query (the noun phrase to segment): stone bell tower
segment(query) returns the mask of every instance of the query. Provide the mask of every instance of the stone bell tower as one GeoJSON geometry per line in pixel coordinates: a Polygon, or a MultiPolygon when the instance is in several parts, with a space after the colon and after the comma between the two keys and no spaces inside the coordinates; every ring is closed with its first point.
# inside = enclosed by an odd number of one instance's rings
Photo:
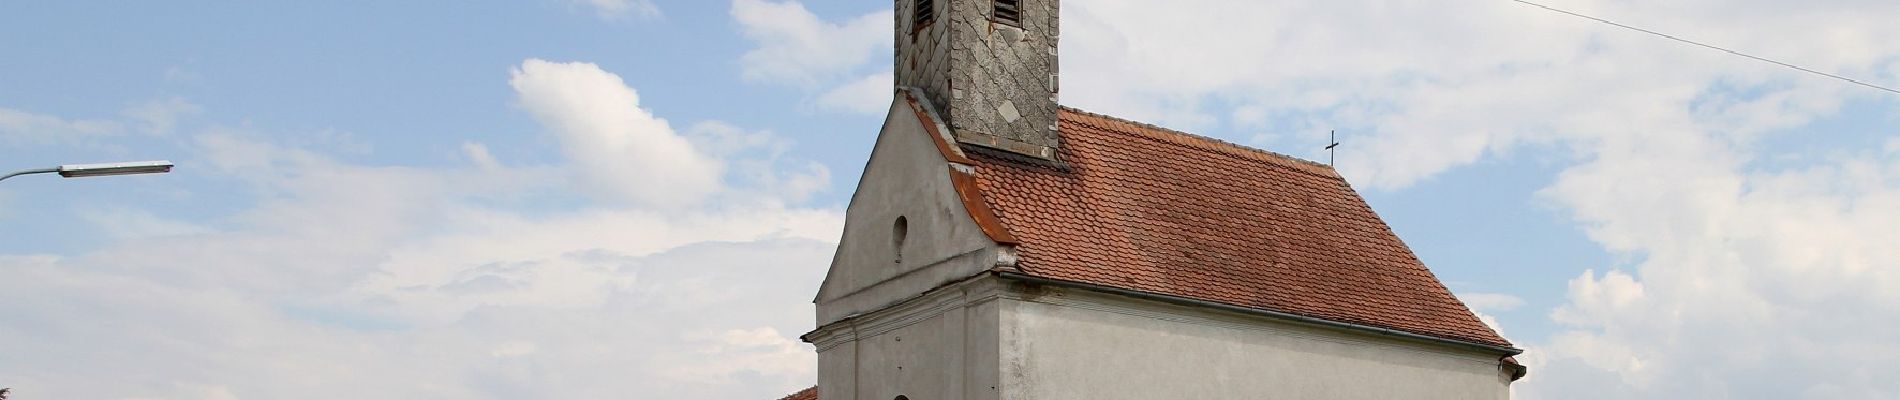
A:
{"type": "Polygon", "coordinates": [[[1057,134],[1058,108],[1058,0],[896,0],[896,86],[920,89],[959,143],[988,147],[1045,159],[1053,158],[1060,141],[1057,134]]]}

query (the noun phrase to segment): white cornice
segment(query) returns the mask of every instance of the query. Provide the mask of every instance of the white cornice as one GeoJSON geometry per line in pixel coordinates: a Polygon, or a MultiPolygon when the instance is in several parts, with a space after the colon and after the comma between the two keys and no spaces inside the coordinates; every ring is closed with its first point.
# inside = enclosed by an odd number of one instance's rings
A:
{"type": "Polygon", "coordinates": [[[1003,282],[990,274],[986,273],[943,286],[886,308],[854,316],[827,325],[803,336],[821,352],[838,345],[865,337],[875,336],[928,320],[952,310],[981,305],[1003,297],[1005,292],[1003,282]]]}

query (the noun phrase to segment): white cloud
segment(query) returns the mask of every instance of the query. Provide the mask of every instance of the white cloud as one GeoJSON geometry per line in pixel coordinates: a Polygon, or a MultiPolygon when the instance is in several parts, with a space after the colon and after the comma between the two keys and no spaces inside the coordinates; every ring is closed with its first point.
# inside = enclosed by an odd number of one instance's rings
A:
{"type": "Polygon", "coordinates": [[[529,111],[559,139],[565,153],[573,162],[574,173],[585,178],[584,185],[608,195],[644,204],[671,207],[689,206],[715,192],[722,174],[722,165],[696,149],[690,141],[676,133],[666,120],[656,117],[641,107],[637,93],[618,76],[589,63],[558,63],[530,58],[512,72],[510,82],[519,98],[520,104],[529,111]]]}
{"type": "Polygon", "coordinates": [[[810,161],[789,161],[784,157],[791,144],[769,131],[748,131],[719,121],[706,121],[690,126],[688,136],[696,145],[720,157],[732,160],[728,177],[738,182],[747,189],[728,192],[729,197],[747,199],[777,199],[793,202],[801,202],[828,187],[830,171],[822,164],[810,161]]]}
{"type": "Polygon", "coordinates": [[[1622,271],[1610,271],[1604,274],[1602,278],[1596,278],[1594,270],[1586,270],[1583,275],[1569,281],[1568,304],[1553,311],[1551,318],[1559,322],[1575,325],[1588,325],[1616,314],[1643,299],[1643,288],[1641,283],[1622,271]]]}
{"type": "Polygon", "coordinates": [[[182,98],[171,98],[164,100],[147,102],[130,107],[124,112],[125,116],[140,123],[142,130],[148,134],[159,135],[170,134],[180,118],[197,114],[203,111],[201,107],[182,98]]]}
{"type": "MultiPolygon", "coordinates": [[[[476,302],[476,307],[417,310],[413,315],[384,310],[414,308],[409,297],[340,305],[231,285],[188,287],[104,272],[111,264],[99,260],[46,258],[0,259],[17,278],[0,284],[11,329],[0,332],[8,358],[0,362],[0,376],[24,395],[52,398],[200,398],[208,390],[229,392],[240,398],[322,398],[334,395],[325,387],[374,387],[359,398],[608,398],[633,393],[660,398],[771,398],[811,384],[816,355],[795,337],[811,327],[810,297],[832,248],[828,243],[795,239],[768,239],[760,241],[698,244],[640,257],[610,253],[571,255],[632,283],[587,291],[599,298],[581,302],[512,294],[552,283],[541,280],[577,266],[563,262],[507,262],[530,277],[524,288],[498,287],[480,291],[458,291],[441,282],[407,290],[476,302]],[[96,381],[102,373],[117,377],[111,382],[96,381]]],[[[237,270],[237,262],[179,264],[153,263],[172,272],[187,268],[237,270]]],[[[194,251],[244,250],[226,240],[195,245],[194,251]]],[[[247,268],[270,269],[281,263],[250,263],[247,268]]]]}
{"type": "Polygon", "coordinates": [[[1483,323],[1509,340],[1511,336],[1505,333],[1501,323],[1489,312],[1506,311],[1514,309],[1523,304],[1523,299],[1512,295],[1497,293],[1454,293],[1479,319],[1483,323]]]}
{"type": "Polygon", "coordinates": [[[733,0],[730,14],[740,25],[744,35],[759,45],[742,56],[741,63],[744,78],[757,81],[805,87],[812,87],[838,79],[869,63],[887,64],[889,58],[872,58],[890,53],[894,19],[892,11],[882,10],[836,23],[823,20],[808,10],[799,1],[733,0]]]}
{"type": "Polygon", "coordinates": [[[107,120],[72,120],[15,109],[0,107],[0,139],[16,144],[43,144],[88,141],[103,136],[118,134],[123,132],[122,124],[107,120]]]}
{"type": "Polygon", "coordinates": [[[1514,295],[1498,293],[1456,293],[1457,297],[1470,308],[1481,311],[1508,311],[1523,305],[1524,301],[1520,298],[1514,295]]]}
{"type": "MultiPolygon", "coordinates": [[[[1184,0],[1160,9],[1145,1],[1095,0],[1064,3],[1064,96],[1073,106],[1191,129],[1222,126],[1223,106],[1272,110],[1314,143],[1323,143],[1327,129],[1338,129],[1350,138],[1339,163],[1355,181],[1383,188],[1402,187],[1444,170],[1523,145],[1574,140],[1650,127],[1656,119],[1680,118],[1716,84],[1769,91],[1798,84],[1797,97],[1771,105],[1772,112],[1742,112],[1761,120],[1735,120],[1737,126],[1786,127],[1832,111],[1827,100],[1877,93],[1828,79],[1552,13],[1509,1],[1446,5],[1408,2],[1332,3],[1184,0]]],[[[1629,23],[1654,23],[1708,42],[1741,45],[1758,54],[1772,54],[1824,70],[1878,77],[1880,55],[1900,52],[1900,44],[1871,39],[1900,34],[1900,29],[1868,16],[1870,10],[1894,8],[1889,2],[1855,1],[1822,7],[1793,7],[1780,2],[1708,3],[1661,8],[1645,3],[1587,1],[1565,5],[1608,16],[1644,16],[1629,23]]]]}
{"type": "Polygon", "coordinates": [[[606,19],[620,18],[629,14],[645,18],[653,18],[661,15],[660,9],[649,0],[568,0],[573,3],[593,8],[599,17],[606,19]]]}
{"type": "Polygon", "coordinates": [[[1900,349],[1890,339],[1900,328],[1900,274],[1882,266],[1900,265],[1900,235],[1890,228],[1900,222],[1900,163],[1873,149],[1812,165],[1770,171],[1749,166],[1739,149],[1720,141],[1652,141],[1633,138],[1626,143],[1607,143],[1597,159],[1567,171],[1544,195],[1569,207],[1594,239],[1613,249],[1643,255],[1631,273],[1584,274],[1571,282],[1568,302],[1553,312],[1552,319],[1570,326],[1547,346],[1553,357],[1581,360],[1581,364],[1546,372],[1562,377],[1586,366],[1611,373],[1613,383],[1648,397],[1676,396],[1789,398],[1848,395],[1858,398],[1884,398],[1900,394],[1900,387],[1876,377],[1900,374],[1900,349]]]}
{"type": "Polygon", "coordinates": [[[150,142],[138,140],[164,136],[171,133],[180,122],[199,113],[200,107],[184,99],[176,97],[134,104],[120,111],[120,118],[67,118],[0,106],[0,143],[18,146],[56,146],[102,150],[114,153],[126,153],[143,148],[150,142]]]}
{"type": "Polygon", "coordinates": [[[478,167],[486,171],[494,171],[502,169],[500,162],[493,156],[485,145],[481,143],[471,142],[464,142],[462,145],[462,152],[464,157],[469,161],[478,167]]]}
{"type": "MultiPolygon", "coordinates": [[[[765,132],[712,123],[695,124],[683,134],[646,110],[625,82],[591,64],[527,61],[512,76],[523,106],[546,126],[567,155],[565,171],[506,165],[477,145],[463,148],[475,169],[436,169],[358,165],[221,130],[197,134],[189,144],[212,174],[247,183],[257,204],[187,238],[153,234],[76,256],[0,256],[13,279],[0,280],[0,381],[46,398],[300,398],[332,395],[339,386],[379,388],[369,398],[622,398],[633,389],[656,398],[768,398],[811,382],[810,361],[789,348],[810,322],[808,300],[841,218],[836,211],[789,206],[827,175],[776,158],[784,143],[765,132]],[[500,209],[487,199],[536,192],[576,171],[587,186],[626,203],[549,212],[500,209]],[[769,201],[703,205],[738,193],[758,193],[769,201]],[[662,177],[633,175],[647,166],[675,172],[662,177]]],[[[1864,89],[1504,2],[1460,4],[1183,0],[1161,8],[1141,0],[1079,0],[1065,3],[1065,100],[1092,110],[1185,127],[1286,123],[1288,140],[1336,127],[1352,139],[1340,156],[1354,182],[1395,189],[1484,158],[1545,144],[1577,156],[1542,196],[1569,214],[1603,247],[1632,261],[1578,274],[1551,319],[1565,325],[1554,337],[1522,339],[1532,376],[1515,387],[1527,398],[1895,398],[1900,329],[1899,250],[1900,139],[1787,168],[1758,163],[1781,152],[1763,143],[1877,95],[1864,89]]],[[[1895,3],[1862,0],[1822,4],[1754,0],[1657,5],[1646,2],[1579,1],[1565,6],[1845,74],[1892,82],[1900,68],[1895,3]]],[[[841,22],[822,21],[795,2],[737,0],[731,14],[760,46],[741,61],[747,78],[838,94],[884,66],[891,14],[883,12],[841,22]]],[[[123,132],[125,123],[56,117],[0,108],[0,140],[25,143],[123,132]]],[[[1506,307],[1513,302],[1466,298],[1476,308],[1506,307]]]]}
{"type": "MultiPolygon", "coordinates": [[[[657,182],[673,190],[700,188],[690,198],[707,202],[645,201],[517,210],[522,193],[559,192],[564,169],[504,164],[477,142],[462,145],[467,167],[420,168],[355,164],[318,151],[288,147],[238,129],[214,128],[193,134],[185,144],[200,177],[239,182],[236,195],[254,205],[215,219],[216,231],[135,211],[108,209],[88,215],[105,231],[121,230],[122,241],[75,255],[0,255],[0,267],[11,275],[0,286],[0,379],[24,398],[327,398],[343,392],[358,398],[730,398],[772,398],[812,384],[816,354],[795,337],[812,328],[810,297],[822,277],[842,223],[841,210],[796,206],[798,192],[743,173],[728,181],[706,171],[767,169],[776,176],[824,187],[825,174],[778,167],[802,163],[779,158],[791,143],[768,133],[707,121],[682,136],[639,107],[633,89],[590,64],[529,61],[511,75],[524,107],[554,134],[571,167],[595,164],[652,173],[682,162],[697,182],[657,182]],[[689,152],[682,155],[652,153],[654,147],[689,152]],[[763,198],[718,202],[718,196],[763,198]]],[[[623,170],[610,179],[640,179],[623,170]]]]}
{"type": "Polygon", "coordinates": [[[894,89],[894,75],[890,72],[871,74],[864,77],[836,87],[819,96],[818,101],[819,105],[829,109],[869,115],[882,115],[887,111],[892,101],[894,89]]]}
{"type": "MultiPolygon", "coordinates": [[[[1278,143],[1323,143],[1327,129],[1338,129],[1347,140],[1338,162],[1353,182],[1377,189],[1403,188],[1452,168],[1519,151],[1548,151],[1573,160],[1541,196],[1576,220],[1603,248],[1629,261],[1586,272],[1570,282],[1566,303],[1549,313],[1561,332],[1547,338],[1515,338],[1532,352],[1523,358],[1534,370],[1515,388],[1527,398],[1886,398],[1900,394],[1900,385],[1877,377],[1900,375],[1900,351],[1889,338],[1900,334],[1900,275],[1881,267],[1900,264],[1894,227],[1900,220],[1900,165],[1890,150],[1845,148],[1790,163],[1762,163],[1790,156],[1770,143],[1808,142],[1816,121],[1839,116],[1849,102],[1892,104],[1886,93],[1513,3],[1313,2],[1183,0],[1160,9],[1140,0],[1080,0],[1064,3],[1064,99],[1082,108],[1197,130],[1228,127],[1278,143]]],[[[1900,35],[1900,27],[1878,17],[1900,13],[1900,3],[1860,0],[1815,4],[1765,1],[1657,3],[1585,0],[1556,5],[1875,82],[1900,85],[1900,42],[1877,40],[1900,35]]],[[[1891,119],[1894,111],[1881,110],[1863,120],[1891,119]]],[[[1466,298],[1476,308],[1490,300],[1466,298]]]]}
{"type": "Polygon", "coordinates": [[[95,225],[98,229],[117,240],[136,239],[167,236],[177,236],[208,233],[211,229],[188,222],[162,217],[145,210],[118,207],[82,212],[80,217],[95,225]]]}
{"type": "Polygon", "coordinates": [[[749,81],[798,88],[815,97],[810,101],[820,110],[866,115],[881,115],[891,101],[894,80],[890,65],[893,12],[887,9],[872,12],[838,22],[826,21],[805,8],[800,1],[748,0],[733,0],[730,14],[755,46],[741,57],[742,76],[749,81]]]}

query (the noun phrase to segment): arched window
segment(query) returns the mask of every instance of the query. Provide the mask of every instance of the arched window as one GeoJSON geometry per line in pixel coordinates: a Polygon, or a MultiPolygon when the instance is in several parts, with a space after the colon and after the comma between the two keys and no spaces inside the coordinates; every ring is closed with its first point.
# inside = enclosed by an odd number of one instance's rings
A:
{"type": "Polygon", "coordinates": [[[895,263],[902,263],[904,246],[907,237],[908,225],[906,217],[899,216],[893,224],[892,241],[893,239],[894,257],[895,263]]]}

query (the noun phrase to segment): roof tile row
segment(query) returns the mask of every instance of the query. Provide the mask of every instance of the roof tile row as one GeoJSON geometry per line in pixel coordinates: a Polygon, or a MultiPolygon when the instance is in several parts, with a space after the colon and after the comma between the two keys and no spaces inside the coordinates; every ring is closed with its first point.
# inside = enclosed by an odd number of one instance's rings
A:
{"type": "Polygon", "coordinates": [[[1020,267],[1027,274],[1283,312],[1482,344],[1509,346],[1508,342],[1482,323],[1432,275],[1353,189],[1328,166],[1152,126],[1064,108],[1059,162],[1051,163],[973,147],[964,149],[978,165],[977,182],[985,202],[1019,243],[1020,267]]]}

